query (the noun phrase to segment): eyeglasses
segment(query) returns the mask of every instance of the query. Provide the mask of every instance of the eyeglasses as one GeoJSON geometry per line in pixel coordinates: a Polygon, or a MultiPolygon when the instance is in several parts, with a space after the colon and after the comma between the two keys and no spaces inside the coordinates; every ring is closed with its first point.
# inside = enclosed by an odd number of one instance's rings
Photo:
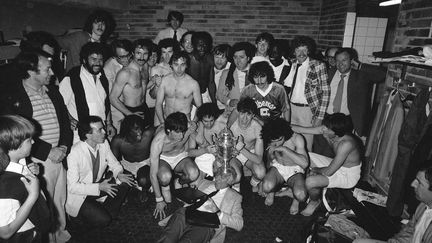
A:
{"type": "Polygon", "coordinates": [[[116,56],[117,61],[118,60],[128,60],[130,58],[131,54],[126,54],[128,55],[116,56]]]}

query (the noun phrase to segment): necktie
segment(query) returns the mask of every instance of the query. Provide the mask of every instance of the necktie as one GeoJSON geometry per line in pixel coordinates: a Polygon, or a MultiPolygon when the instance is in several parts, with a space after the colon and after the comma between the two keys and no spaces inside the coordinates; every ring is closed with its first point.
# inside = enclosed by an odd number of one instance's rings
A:
{"type": "Polygon", "coordinates": [[[177,41],[177,32],[175,29],[174,32],[173,39],[177,41]]]}
{"type": "Polygon", "coordinates": [[[293,81],[291,86],[290,97],[291,98],[295,87],[297,76],[299,67],[303,64],[299,63],[297,63],[296,69],[294,74],[293,81]]]}
{"type": "Polygon", "coordinates": [[[340,75],[341,79],[338,85],[336,94],[335,98],[333,102],[333,112],[336,113],[340,112],[341,109],[342,99],[344,88],[344,79],[346,75],[342,74],[340,75]]]}
{"type": "Polygon", "coordinates": [[[96,158],[93,154],[90,150],[89,150],[91,157],[92,161],[93,173],[93,182],[97,182],[96,181],[98,175],[99,169],[99,151],[97,151],[96,158]]]}

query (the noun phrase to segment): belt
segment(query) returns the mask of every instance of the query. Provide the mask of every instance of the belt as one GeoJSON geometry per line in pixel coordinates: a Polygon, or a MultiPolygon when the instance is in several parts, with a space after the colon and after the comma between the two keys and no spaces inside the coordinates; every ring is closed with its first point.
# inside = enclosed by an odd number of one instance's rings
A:
{"type": "Polygon", "coordinates": [[[292,104],[299,107],[307,107],[310,105],[306,104],[303,104],[291,102],[291,104],[292,104]]]}

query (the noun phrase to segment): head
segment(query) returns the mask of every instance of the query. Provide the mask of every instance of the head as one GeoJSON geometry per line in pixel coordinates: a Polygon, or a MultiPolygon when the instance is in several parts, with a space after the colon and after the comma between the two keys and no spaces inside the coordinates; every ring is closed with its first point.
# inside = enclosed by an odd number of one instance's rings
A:
{"type": "Polygon", "coordinates": [[[25,52],[21,53],[16,57],[15,61],[18,67],[19,72],[18,74],[21,79],[26,80],[31,80],[36,85],[40,86],[49,85],[51,78],[54,74],[51,68],[51,62],[48,56],[44,52],[40,51],[35,51],[33,52],[25,52]]]}
{"type": "Polygon", "coordinates": [[[237,68],[238,69],[242,71],[246,69],[251,61],[254,54],[254,46],[248,42],[238,42],[233,45],[232,50],[232,58],[234,63],[237,68]]]}
{"type": "Polygon", "coordinates": [[[346,73],[350,72],[351,68],[351,63],[352,59],[351,48],[339,48],[335,53],[335,62],[337,70],[342,74],[346,74],[346,73]]]}
{"type": "Polygon", "coordinates": [[[221,70],[225,68],[228,62],[228,60],[229,54],[231,50],[231,46],[227,44],[219,44],[221,45],[217,45],[212,51],[214,62],[214,67],[219,70],[221,70]]]}
{"type": "Polygon", "coordinates": [[[288,43],[285,42],[287,41],[281,40],[275,40],[271,46],[270,45],[269,54],[269,59],[271,63],[275,66],[279,66],[283,61],[282,57],[286,56],[287,52],[287,51],[289,48],[288,43]]]}
{"type": "Polygon", "coordinates": [[[251,65],[249,72],[248,78],[251,83],[255,85],[262,90],[263,90],[267,89],[271,82],[276,81],[275,80],[273,68],[269,65],[269,63],[265,61],[260,61],[262,62],[257,62],[251,65]]]}
{"type": "Polygon", "coordinates": [[[414,190],[416,197],[419,201],[424,203],[428,205],[428,206],[432,206],[432,166],[431,168],[432,161],[429,160],[424,163],[427,166],[423,166],[418,172],[416,176],[416,177],[411,184],[414,190]]]}
{"type": "Polygon", "coordinates": [[[137,143],[141,141],[144,132],[150,125],[149,123],[137,115],[132,114],[125,117],[121,124],[120,129],[119,136],[127,141],[132,144],[137,143]]]}
{"type": "Polygon", "coordinates": [[[181,77],[185,74],[186,68],[189,67],[190,59],[189,55],[184,51],[179,51],[181,52],[174,52],[170,60],[170,64],[172,68],[174,76],[181,77]]]}
{"type": "Polygon", "coordinates": [[[166,117],[165,122],[165,132],[170,139],[176,141],[180,141],[183,139],[184,135],[188,128],[188,122],[187,118],[185,114],[180,112],[174,112],[176,113],[172,113],[166,117]]]}
{"type": "Polygon", "coordinates": [[[329,66],[330,67],[335,68],[336,66],[335,54],[338,49],[337,47],[329,47],[331,48],[327,48],[325,52],[325,59],[329,66]]]}
{"type": "Polygon", "coordinates": [[[54,36],[47,32],[43,31],[35,31],[27,34],[24,37],[20,44],[20,48],[22,52],[41,51],[45,52],[47,56],[52,57],[53,57],[55,53],[58,48],[58,44],[54,37],[54,36]]]}
{"type": "Polygon", "coordinates": [[[192,43],[192,37],[195,32],[193,31],[187,31],[187,32],[183,34],[180,41],[182,49],[188,53],[192,53],[194,49],[192,43]]]}
{"type": "Polygon", "coordinates": [[[84,67],[88,71],[92,74],[95,75],[99,74],[102,70],[104,63],[104,56],[105,52],[104,45],[100,43],[94,42],[87,42],[81,49],[80,54],[80,58],[81,62],[84,67]]]}
{"type": "Polygon", "coordinates": [[[126,39],[118,39],[113,41],[111,45],[112,47],[112,51],[114,54],[114,56],[118,63],[119,63],[123,66],[127,66],[129,64],[131,56],[133,49],[132,42],[126,39]]]}
{"type": "Polygon", "coordinates": [[[29,120],[21,116],[15,115],[5,115],[0,117],[0,153],[3,153],[0,165],[0,172],[6,168],[9,162],[10,161],[5,159],[5,157],[9,157],[10,160],[15,160],[15,162],[30,155],[31,149],[33,142],[33,138],[36,132],[34,124],[29,120]]]}
{"type": "Polygon", "coordinates": [[[292,137],[293,133],[289,122],[282,118],[278,118],[269,121],[263,125],[261,132],[261,135],[263,139],[265,144],[269,146],[282,146],[284,142],[288,140],[292,137]],[[279,129],[274,129],[277,128],[279,129]]]}
{"type": "Polygon", "coordinates": [[[257,36],[255,41],[256,49],[256,54],[260,56],[267,56],[268,54],[269,48],[273,43],[274,39],[273,35],[267,32],[263,32],[257,36]]]}
{"type": "Polygon", "coordinates": [[[161,40],[158,45],[158,49],[160,58],[160,62],[162,62],[168,64],[169,64],[172,56],[175,51],[176,53],[179,49],[179,46],[177,42],[171,38],[168,38],[161,40]]]}
{"type": "Polygon", "coordinates": [[[353,125],[350,116],[348,116],[342,113],[333,113],[335,114],[330,114],[325,116],[322,122],[322,123],[325,127],[324,134],[322,134],[326,137],[332,138],[336,136],[338,137],[342,137],[347,134],[351,134],[353,129],[353,125]]]}
{"type": "Polygon", "coordinates": [[[193,49],[195,52],[195,54],[201,57],[205,55],[210,53],[210,51],[212,48],[213,41],[212,37],[209,33],[204,31],[199,31],[201,32],[195,32],[192,36],[192,43],[193,49]]]}
{"type": "Polygon", "coordinates": [[[147,64],[148,62],[149,67],[153,67],[154,66],[158,63],[159,59],[159,54],[158,56],[159,51],[158,50],[158,46],[156,44],[152,43],[151,44],[149,47],[149,52],[151,52],[151,56],[150,54],[147,64]]]}
{"type": "Polygon", "coordinates": [[[218,167],[214,173],[215,188],[218,190],[220,190],[226,188],[230,186],[234,183],[235,179],[237,176],[237,174],[234,168],[232,167],[228,167],[225,173],[223,167],[218,167]]]}
{"type": "Polygon", "coordinates": [[[216,103],[204,103],[197,109],[197,113],[196,114],[199,122],[200,121],[201,121],[206,129],[211,129],[215,123],[216,119],[219,117],[222,112],[221,111],[218,107],[216,103]]]}
{"type": "Polygon", "coordinates": [[[292,40],[292,44],[291,45],[294,50],[294,54],[296,58],[299,63],[303,63],[309,56],[314,54],[315,50],[315,41],[311,38],[307,36],[297,36],[292,40]]]}
{"type": "Polygon", "coordinates": [[[181,12],[175,11],[171,11],[168,13],[167,20],[168,24],[175,30],[176,30],[182,25],[184,18],[183,14],[181,12]]]}
{"type": "Polygon", "coordinates": [[[85,141],[92,144],[101,144],[105,142],[106,137],[106,133],[104,124],[102,118],[101,118],[97,116],[89,116],[80,120],[78,124],[78,134],[81,141],[85,141]]]}
{"type": "Polygon", "coordinates": [[[83,30],[89,33],[89,34],[98,36],[102,39],[106,39],[112,32],[115,28],[115,22],[112,16],[109,12],[102,10],[98,9],[91,13],[86,20],[83,30]]]}
{"type": "Polygon", "coordinates": [[[149,39],[138,39],[133,42],[133,60],[141,66],[145,65],[146,64],[148,60],[150,55],[151,55],[150,48],[152,41],[149,39]]]}
{"type": "Polygon", "coordinates": [[[238,121],[239,126],[243,128],[248,128],[251,123],[254,116],[258,114],[258,110],[257,106],[255,102],[252,98],[247,97],[240,100],[237,105],[237,111],[239,112],[238,121]]]}

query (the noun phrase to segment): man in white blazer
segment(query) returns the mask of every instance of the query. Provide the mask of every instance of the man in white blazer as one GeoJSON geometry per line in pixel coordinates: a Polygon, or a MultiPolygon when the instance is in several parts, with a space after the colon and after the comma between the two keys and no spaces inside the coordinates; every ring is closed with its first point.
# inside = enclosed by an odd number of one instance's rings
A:
{"type": "Polygon", "coordinates": [[[80,141],[74,144],[67,159],[68,163],[67,180],[67,192],[66,211],[70,216],[79,218],[87,225],[94,227],[103,227],[108,225],[113,217],[116,217],[121,205],[125,198],[130,187],[135,183],[132,175],[123,173],[123,168],[111,151],[108,143],[106,137],[105,127],[101,118],[96,116],[90,116],[85,119],[80,120],[78,130],[80,141]],[[110,173],[104,173],[108,168],[112,173],[112,177],[105,178],[110,173]]]}

